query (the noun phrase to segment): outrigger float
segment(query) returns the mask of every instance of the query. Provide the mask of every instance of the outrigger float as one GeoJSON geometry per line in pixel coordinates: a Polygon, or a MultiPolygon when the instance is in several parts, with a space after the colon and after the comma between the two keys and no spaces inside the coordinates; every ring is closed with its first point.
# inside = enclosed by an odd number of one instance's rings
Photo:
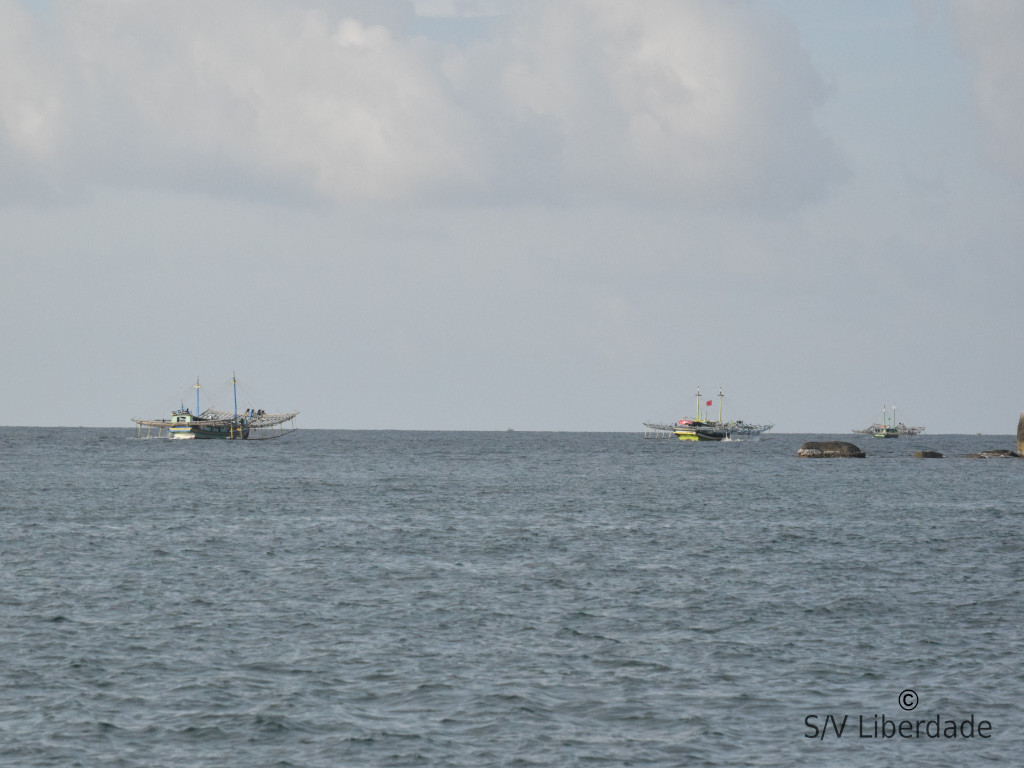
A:
{"type": "MultiPolygon", "coordinates": [[[[741,420],[726,423],[722,421],[722,409],[724,394],[720,388],[718,395],[720,408],[719,417],[717,421],[707,419],[702,413],[702,396],[699,387],[696,393],[697,403],[697,418],[684,418],[671,425],[644,422],[644,438],[668,438],[675,437],[683,441],[727,441],[739,437],[747,437],[758,436],[772,429],[773,424],[760,425],[747,423],[741,420]]],[[[709,408],[713,401],[709,400],[704,404],[709,408]]]]}
{"type": "Polygon", "coordinates": [[[294,419],[298,412],[271,414],[251,407],[238,412],[237,380],[233,373],[232,382],[234,401],[234,413],[210,408],[200,412],[199,395],[200,385],[198,376],[193,387],[196,391],[196,404],[194,413],[182,403],[180,409],[172,411],[170,418],[158,419],[132,419],[138,426],[138,437],[146,437],[178,439],[248,439],[257,440],[278,438],[295,431],[294,419]],[[143,436],[143,426],[147,430],[143,436]]]}

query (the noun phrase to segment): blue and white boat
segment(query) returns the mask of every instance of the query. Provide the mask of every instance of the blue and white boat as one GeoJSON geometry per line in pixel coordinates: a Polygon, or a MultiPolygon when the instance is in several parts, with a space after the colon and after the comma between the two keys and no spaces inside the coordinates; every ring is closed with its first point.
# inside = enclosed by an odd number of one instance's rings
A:
{"type": "Polygon", "coordinates": [[[247,408],[240,412],[238,408],[237,380],[234,374],[231,379],[235,410],[231,412],[210,408],[200,411],[199,391],[201,387],[198,376],[193,387],[196,391],[195,412],[183,404],[166,419],[132,419],[138,426],[138,436],[143,437],[142,428],[147,427],[146,437],[168,437],[172,439],[264,439],[282,436],[295,430],[294,419],[298,412],[270,414],[261,409],[247,408]],[[157,430],[156,436],[151,433],[153,429],[157,430]]]}

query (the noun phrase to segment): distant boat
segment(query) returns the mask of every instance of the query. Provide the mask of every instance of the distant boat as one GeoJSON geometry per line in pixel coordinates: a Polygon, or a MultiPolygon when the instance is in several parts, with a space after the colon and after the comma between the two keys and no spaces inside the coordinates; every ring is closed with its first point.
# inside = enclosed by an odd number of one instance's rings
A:
{"type": "Polygon", "coordinates": [[[706,418],[702,413],[702,404],[709,408],[712,404],[711,400],[703,402],[699,386],[696,394],[697,402],[697,414],[695,418],[683,418],[672,424],[644,423],[645,430],[644,436],[649,438],[656,437],[675,437],[683,441],[717,441],[730,440],[734,437],[743,437],[759,435],[771,429],[773,425],[749,424],[741,420],[726,423],[722,421],[722,404],[725,396],[721,389],[718,394],[720,407],[719,417],[717,421],[706,418]]]}
{"type": "Polygon", "coordinates": [[[851,430],[856,434],[869,434],[877,438],[897,438],[903,436],[915,436],[924,432],[926,428],[922,426],[908,426],[901,422],[896,423],[896,409],[894,404],[892,408],[892,414],[891,418],[887,415],[887,410],[883,405],[883,422],[875,423],[866,428],[851,430]]]}
{"type": "Polygon", "coordinates": [[[881,425],[875,426],[872,431],[872,437],[877,438],[899,438],[899,433],[898,429],[895,425],[895,417],[896,407],[893,403],[891,422],[888,418],[885,406],[882,407],[883,420],[881,425]]]}
{"type": "Polygon", "coordinates": [[[280,437],[295,430],[294,419],[298,412],[270,414],[261,409],[249,408],[238,412],[237,381],[233,373],[232,379],[234,402],[234,413],[210,408],[200,412],[199,395],[200,385],[198,376],[193,387],[196,391],[195,412],[183,405],[172,413],[169,419],[132,419],[138,426],[138,436],[142,437],[142,428],[147,427],[146,437],[167,437],[173,439],[266,439],[280,437]],[[155,428],[157,435],[151,434],[155,428]]]}
{"type": "MultiPolygon", "coordinates": [[[[915,436],[919,435],[924,432],[926,428],[922,426],[909,426],[901,422],[894,427],[900,437],[915,436]]],[[[880,423],[875,423],[866,428],[850,430],[855,434],[873,434],[886,426],[880,423]]]]}

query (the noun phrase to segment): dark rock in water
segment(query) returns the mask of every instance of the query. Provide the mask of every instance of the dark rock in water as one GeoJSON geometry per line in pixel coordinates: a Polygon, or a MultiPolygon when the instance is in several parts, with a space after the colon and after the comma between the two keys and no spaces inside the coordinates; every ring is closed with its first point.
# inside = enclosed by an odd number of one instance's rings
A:
{"type": "Polygon", "coordinates": [[[1014,451],[1003,449],[993,449],[991,450],[987,450],[974,454],[968,454],[966,458],[1020,458],[1022,455],[1014,451]]]}
{"type": "Polygon", "coordinates": [[[854,444],[843,441],[825,441],[821,442],[807,442],[802,444],[798,451],[798,456],[812,458],[856,457],[861,458],[866,456],[865,452],[854,444]]]}
{"type": "Polygon", "coordinates": [[[917,450],[914,455],[915,458],[944,458],[943,454],[940,452],[928,450],[917,450]]]}

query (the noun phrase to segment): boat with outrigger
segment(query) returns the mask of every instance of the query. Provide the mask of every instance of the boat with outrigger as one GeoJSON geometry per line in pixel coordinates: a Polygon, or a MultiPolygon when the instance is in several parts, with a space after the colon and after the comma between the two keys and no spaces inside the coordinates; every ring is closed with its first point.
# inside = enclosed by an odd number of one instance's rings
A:
{"type": "Polygon", "coordinates": [[[238,406],[237,379],[233,373],[231,381],[234,404],[234,412],[210,408],[200,411],[199,391],[201,387],[198,376],[195,383],[196,401],[194,412],[182,402],[180,408],[174,410],[169,418],[153,419],[132,418],[138,426],[138,437],[148,437],[178,439],[234,439],[257,440],[279,438],[296,430],[294,419],[298,412],[268,413],[262,409],[247,407],[240,412],[238,406]],[[143,426],[147,430],[143,436],[143,426]]]}
{"type": "Polygon", "coordinates": [[[719,416],[717,421],[707,418],[706,411],[702,413],[702,404],[709,409],[713,404],[712,400],[703,401],[699,386],[696,393],[697,403],[696,418],[681,418],[674,424],[664,424],[649,422],[644,423],[644,438],[668,438],[675,437],[682,441],[728,441],[738,438],[746,438],[759,436],[773,428],[774,424],[754,424],[739,420],[724,423],[722,416],[724,394],[721,387],[718,394],[719,402],[719,416]]]}
{"type": "Polygon", "coordinates": [[[881,423],[874,423],[867,428],[851,430],[856,434],[869,434],[875,438],[898,438],[902,436],[914,436],[919,435],[925,431],[925,426],[908,426],[901,422],[897,423],[896,418],[896,407],[893,403],[891,418],[885,406],[882,409],[883,418],[881,423]]]}

